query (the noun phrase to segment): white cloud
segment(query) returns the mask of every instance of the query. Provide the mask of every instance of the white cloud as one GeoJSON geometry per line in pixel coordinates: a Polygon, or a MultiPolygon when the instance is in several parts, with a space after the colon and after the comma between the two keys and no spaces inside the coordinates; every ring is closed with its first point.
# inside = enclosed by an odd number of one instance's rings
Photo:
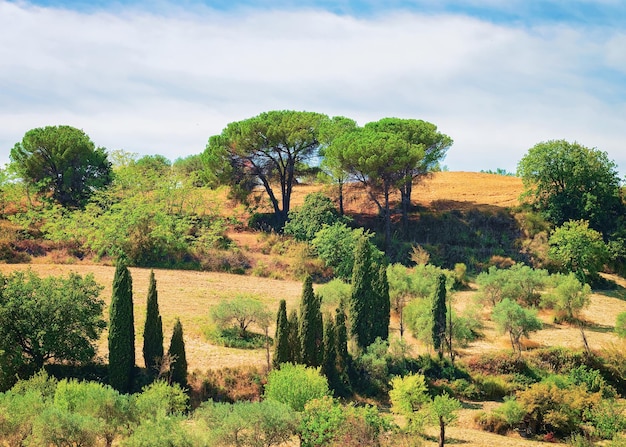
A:
{"type": "Polygon", "coordinates": [[[274,109],[308,110],[352,117],[361,124],[387,116],[428,119],[456,140],[445,162],[451,170],[513,169],[526,150],[541,140],[563,138],[607,151],[625,173],[626,155],[622,149],[626,129],[620,121],[626,109],[626,94],[623,75],[624,30],[552,26],[505,26],[458,15],[388,14],[362,19],[315,10],[257,11],[222,13],[203,8],[159,16],[136,10],[88,13],[34,7],[0,0],[0,151],[0,163],[8,161],[8,151],[29,128],[65,123],[84,129],[98,145],[145,154],[161,154],[171,159],[203,151],[208,137],[221,131],[228,123],[274,109]]]}

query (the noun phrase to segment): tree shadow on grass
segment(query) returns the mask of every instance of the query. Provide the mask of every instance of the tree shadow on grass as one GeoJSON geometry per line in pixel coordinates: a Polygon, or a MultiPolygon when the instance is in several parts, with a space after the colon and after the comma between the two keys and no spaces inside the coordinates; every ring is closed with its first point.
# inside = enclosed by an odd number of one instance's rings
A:
{"type": "Polygon", "coordinates": [[[590,323],[592,324],[587,324],[584,328],[584,329],[592,332],[601,333],[612,333],[614,332],[614,328],[613,326],[597,324],[595,323],[590,323]]]}
{"type": "MultiPolygon", "coordinates": [[[[446,436],[445,439],[445,444],[456,445],[466,444],[470,442],[471,441],[466,440],[453,438],[446,436]]],[[[438,436],[423,435],[424,439],[428,441],[438,443],[439,439],[438,436]]]]}

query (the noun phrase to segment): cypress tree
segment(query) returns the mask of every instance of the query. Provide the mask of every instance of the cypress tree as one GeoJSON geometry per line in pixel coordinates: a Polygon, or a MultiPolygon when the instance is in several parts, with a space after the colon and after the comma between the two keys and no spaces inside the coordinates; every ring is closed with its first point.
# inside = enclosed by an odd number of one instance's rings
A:
{"type": "Polygon", "coordinates": [[[168,353],[171,361],[170,372],[170,378],[173,383],[177,383],[183,388],[187,386],[187,364],[184,339],[183,334],[183,328],[179,319],[177,318],[175,323],[168,353]]]}
{"type": "Polygon", "coordinates": [[[158,301],[156,283],[154,271],[150,271],[149,288],[147,297],[146,318],[144,328],[144,332],[143,355],[145,364],[148,374],[153,375],[157,374],[157,369],[164,354],[163,341],[162,319],[159,313],[158,301]]]}
{"type": "Polygon", "coordinates": [[[132,291],[132,279],[125,260],[121,257],[117,263],[112,288],[112,299],[110,309],[110,316],[108,340],[109,356],[109,384],[119,392],[127,393],[131,391],[135,366],[134,325],[132,291]]]}
{"type": "Polygon", "coordinates": [[[375,294],[376,304],[373,306],[374,314],[372,321],[373,325],[373,333],[374,338],[379,337],[383,340],[387,340],[389,336],[390,313],[391,309],[389,290],[389,285],[387,277],[387,267],[383,262],[379,267],[374,283],[373,287],[375,294]]]}
{"type": "Polygon", "coordinates": [[[370,243],[364,236],[357,243],[355,250],[355,259],[352,280],[352,288],[350,300],[350,324],[351,334],[356,338],[356,342],[359,348],[363,350],[372,343],[375,339],[372,322],[374,301],[374,293],[372,289],[373,281],[373,274],[370,243]]]}
{"type": "Polygon", "coordinates": [[[323,324],[321,310],[321,298],[314,294],[311,277],[307,276],[304,283],[302,296],[300,306],[300,315],[299,320],[300,326],[301,362],[308,366],[320,366],[323,359],[323,324]]]}
{"type": "Polygon", "coordinates": [[[293,359],[290,358],[289,333],[289,323],[287,317],[286,304],[286,300],[280,300],[277,316],[275,339],[275,347],[273,359],[273,367],[278,368],[282,362],[283,363],[289,362],[293,359]]]}
{"type": "Polygon", "coordinates": [[[335,321],[336,356],[337,356],[336,362],[338,374],[341,386],[340,389],[335,390],[338,395],[343,396],[348,396],[351,392],[350,386],[351,364],[351,358],[348,349],[348,333],[346,325],[345,303],[343,299],[339,302],[339,306],[336,310],[335,321]]]}
{"type": "Polygon", "coordinates": [[[324,324],[324,344],[322,368],[322,372],[327,378],[330,389],[334,391],[342,389],[337,368],[337,354],[336,331],[335,324],[331,315],[327,313],[324,324]]]}
{"type": "Polygon", "coordinates": [[[446,326],[447,323],[446,318],[447,311],[446,304],[446,278],[444,274],[440,274],[438,280],[438,284],[433,297],[433,305],[432,309],[433,321],[433,331],[432,335],[434,348],[438,353],[441,360],[443,357],[443,351],[445,338],[446,326]]]}
{"type": "Polygon", "coordinates": [[[300,329],[299,320],[296,309],[292,309],[289,315],[288,322],[288,339],[289,351],[288,362],[296,364],[301,362],[301,352],[300,329]]]}

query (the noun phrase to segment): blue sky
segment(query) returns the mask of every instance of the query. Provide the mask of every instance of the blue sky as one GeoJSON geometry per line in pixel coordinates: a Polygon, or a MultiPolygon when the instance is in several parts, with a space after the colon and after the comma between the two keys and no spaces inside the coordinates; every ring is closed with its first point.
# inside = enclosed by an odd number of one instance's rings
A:
{"type": "Polygon", "coordinates": [[[351,117],[361,124],[389,116],[425,119],[455,140],[443,164],[453,171],[515,170],[518,160],[536,143],[552,139],[566,139],[605,151],[618,164],[621,176],[626,176],[626,2],[619,0],[504,0],[290,1],[115,1],[0,1],[0,164],[8,162],[9,149],[31,128],[65,123],[83,129],[97,145],[142,154],[160,154],[172,159],[202,152],[209,137],[220,132],[228,123],[275,109],[307,110],[351,117]]]}

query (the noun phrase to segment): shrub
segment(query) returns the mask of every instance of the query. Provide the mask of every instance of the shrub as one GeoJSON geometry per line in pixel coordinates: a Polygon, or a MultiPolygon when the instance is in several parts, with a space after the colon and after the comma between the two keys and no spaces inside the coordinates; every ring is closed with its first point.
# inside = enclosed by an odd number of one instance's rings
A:
{"type": "Polygon", "coordinates": [[[260,400],[262,392],[262,376],[260,371],[254,367],[226,367],[219,369],[211,369],[202,374],[195,371],[191,374],[189,381],[191,390],[192,405],[197,406],[198,403],[209,399],[220,402],[232,402],[243,400],[260,400]]]}
{"type": "Polygon", "coordinates": [[[287,363],[282,365],[279,370],[272,370],[268,375],[264,393],[264,398],[281,402],[288,405],[296,411],[300,412],[304,410],[306,403],[313,399],[330,395],[330,392],[327,379],[321,374],[319,368],[307,367],[303,365],[296,365],[287,363]]]}
{"type": "Polygon", "coordinates": [[[561,388],[551,383],[541,383],[531,385],[527,390],[517,392],[517,399],[525,412],[524,422],[529,432],[534,434],[547,433],[553,433],[557,436],[563,437],[580,431],[584,414],[595,406],[601,398],[599,393],[592,394],[588,393],[585,386],[573,386],[566,388],[561,388]]]}
{"type": "Polygon", "coordinates": [[[296,240],[303,241],[310,241],[314,238],[316,233],[325,225],[332,225],[343,220],[330,198],[319,192],[309,194],[305,197],[304,204],[298,208],[289,212],[289,219],[284,228],[284,233],[293,236],[296,240]]]}
{"type": "Polygon", "coordinates": [[[422,374],[412,374],[402,377],[394,377],[391,381],[391,388],[389,395],[392,405],[391,412],[404,416],[406,420],[406,429],[410,432],[418,432],[422,430],[424,420],[423,415],[419,413],[419,410],[430,401],[425,378],[422,374]]]}
{"type": "Polygon", "coordinates": [[[626,431],[626,418],[624,405],[612,399],[603,399],[590,410],[585,415],[593,427],[593,434],[597,437],[603,439],[612,439],[621,432],[626,431]]]}
{"type": "Polygon", "coordinates": [[[615,327],[615,331],[620,338],[626,338],[626,312],[622,312],[617,315],[615,327]]]}
{"type": "Polygon", "coordinates": [[[318,399],[314,399],[307,403],[301,419],[300,430],[301,446],[306,447],[326,446],[341,447],[359,447],[365,445],[380,445],[379,438],[381,434],[392,427],[391,423],[384,417],[380,415],[377,408],[369,405],[359,407],[352,405],[342,405],[326,396],[318,399]]]}
{"type": "Polygon", "coordinates": [[[229,445],[257,447],[269,447],[273,445],[280,445],[290,440],[297,431],[298,421],[296,413],[287,405],[271,400],[267,400],[259,402],[237,402],[233,404],[211,402],[204,402],[194,413],[194,419],[202,422],[205,430],[208,434],[209,445],[229,445]]]}

